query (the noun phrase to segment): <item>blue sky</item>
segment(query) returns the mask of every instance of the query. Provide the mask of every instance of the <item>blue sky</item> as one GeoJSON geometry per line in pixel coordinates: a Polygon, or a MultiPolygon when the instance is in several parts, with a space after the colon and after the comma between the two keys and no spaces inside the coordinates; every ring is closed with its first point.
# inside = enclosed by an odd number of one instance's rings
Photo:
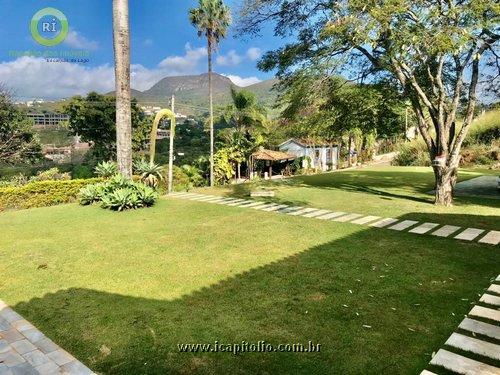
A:
{"type": "MultiPolygon", "coordinates": [[[[112,0],[0,0],[0,11],[3,19],[0,25],[0,81],[13,89],[19,98],[59,98],[94,90],[105,92],[113,89],[112,0]],[[44,47],[33,40],[29,28],[30,20],[36,12],[45,7],[54,7],[63,12],[69,20],[69,34],[64,43],[54,47],[44,47]],[[73,63],[47,62],[44,58],[32,56],[20,56],[12,52],[27,51],[42,52],[87,51],[91,54],[88,63],[73,63]]],[[[189,9],[197,4],[197,0],[130,0],[130,10],[133,88],[144,90],[165,76],[172,75],[198,74],[206,71],[206,41],[198,37],[195,29],[189,23],[187,14],[189,9]]],[[[270,78],[272,74],[260,72],[256,67],[256,63],[261,54],[280,45],[280,41],[269,32],[257,39],[236,39],[231,29],[228,38],[222,41],[215,63],[215,71],[228,76],[238,85],[246,85],[270,78]]],[[[227,4],[235,8],[241,0],[226,0],[227,4]]]]}

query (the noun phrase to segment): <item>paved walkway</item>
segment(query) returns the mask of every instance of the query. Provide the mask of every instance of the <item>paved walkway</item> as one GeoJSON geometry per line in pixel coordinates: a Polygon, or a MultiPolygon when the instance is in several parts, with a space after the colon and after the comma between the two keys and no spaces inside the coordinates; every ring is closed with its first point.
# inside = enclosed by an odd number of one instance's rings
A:
{"type": "Polygon", "coordinates": [[[72,356],[53,342],[31,324],[0,300],[0,375],[53,375],[57,374],[80,375],[89,375],[94,373],[86,367],[72,356]]]}
{"type": "Polygon", "coordinates": [[[393,218],[384,218],[377,216],[343,212],[336,212],[329,210],[291,206],[274,203],[266,203],[261,201],[240,199],[209,195],[192,193],[172,193],[171,197],[196,201],[245,208],[250,208],[270,212],[274,212],[296,216],[300,216],[322,220],[331,220],[337,222],[349,222],[353,224],[368,226],[378,228],[384,228],[396,231],[406,231],[418,235],[430,235],[440,237],[447,237],[469,242],[476,241],[483,244],[496,245],[500,244],[500,231],[494,230],[486,230],[475,228],[463,228],[457,226],[426,222],[421,222],[410,220],[401,220],[393,218]]]}
{"type": "Polygon", "coordinates": [[[485,292],[478,302],[460,324],[457,331],[453,333],[439,350],[433,357],[429,364],[429,370],[424,370],[420,375],[432,375],[445,369],[460,374],[500,375],[500,274],[490,287],[485,292]]]}

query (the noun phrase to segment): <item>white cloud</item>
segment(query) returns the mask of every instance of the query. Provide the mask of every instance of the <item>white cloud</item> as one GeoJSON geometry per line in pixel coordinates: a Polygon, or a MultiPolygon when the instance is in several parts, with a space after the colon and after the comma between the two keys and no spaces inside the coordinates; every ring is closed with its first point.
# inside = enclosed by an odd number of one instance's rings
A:
{"type": "Polygon", "coordinates": [[[216,60],[217,64],[221,66],[236,66],[240,64],[243,60],[241,56],[237,54],[235,50],[230,50],[227,55],[219,55],[216,60]]]}
{"type": "Polygon", "coordinates": [[[245,78],[235,75],[228,75],[222,74],[231,80],[235,85],[242,87],[244,87],[261,82],[261,80],[256,77],[249,77],[245,78]]]}
{"type": "Polygon", "coordinates": [[[204,47],[196,48],[192,48],[188,42],[185,46],[185,52],[186,52],[184,56],[170,56],[166,58],[158,64],[158,68],[170,72],[169,76],[170,75],[180,75],[193,74],[198,71],[198,65],[200,61],[207,56],[207,49],[204,47]]]}
{"type": "MultiPolygon", "coordinates": [[[[85,95],[91,91],[105,93],[114,90],[114,68],[112,64],[105,64],[100,66],[92,67],[82,64],[47,62],[45,58],[24,56],[8,62],[0,62],[0,82],[13,89],[20,98],[38,98],[55,99],[79,95],[85,95]]],[[[161,61],[157,66],[151,68],[138,64],[131,64],[131,72],[132,88],[143,91],[148,89],[164,77],[170,76],[199,74],[206,71],[205,61],[207,54],[206,48],[194,48],[186,43],[184,56],[170,56],[161,61]]],[[[235,75],[225,75],[237,85],[242,87],[261,82],[257,77],[242,77],[235,75]]]]}
{"type": "Polygon", "coordinates": [[[93,51],[99,48],[98,42],[89,40],[72,29],[68,34],[64,42],[64,44],[70,47],[78,49],[89,50],[93,51]]]}
{"type": "Polygon", "coordinates": [[[255,61],[259,59],[262,55],[262,51],[261,49],[256,47],[252,47],[247,50],[246,55],[251,61],[255,61]]]}
{"type": "Polygon", "coordinates": [[[44,98],[57,98],[66,97],[78,94],[85,94],[91,91],[108,92],[114,89],[114,68],[108,64],[93,68],[89,68],[79,64],[48,62],[43,58],[31,57],[24,56],[10,62],[4,62],[0,64],[0,82],[13,89],[16,95],[25,98],[41,97],[44,98]]]}

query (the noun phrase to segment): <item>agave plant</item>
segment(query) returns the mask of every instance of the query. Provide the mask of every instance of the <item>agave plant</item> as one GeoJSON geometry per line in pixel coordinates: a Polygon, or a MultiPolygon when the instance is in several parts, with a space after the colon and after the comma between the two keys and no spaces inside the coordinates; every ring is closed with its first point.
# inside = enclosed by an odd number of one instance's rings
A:
{"type": "Polygon", "coordinates": [[[140,202],[135,191],[129,188],[120,188],[109,194],[105,195],[102,199],[102,207],[118,211],[122,211],[126,209],[134,209],[140,207],[140,202]]]}
{"type": "Polygon", "coordinates": [[[153,206],[156,201],[158,198],[158,193],[152,188],[141,183],[134,184],[135,188],[137,197],[141,203],[142,207],[148,207],[153,206]]]}
{"type": "Polygon", "coordinates": [[[136,172],[140,174],[141,180],[144,184],[150,187],[156,188],[160,180],[163,180],[163,167],[157,164],[153,163],[149,163],[143,159],[137,160],[134,164],[134,168],[136,172]]]}
{"type": "Polygon", "coordinates": [[[78,198],[81,205],[88,205],[92,204],[101,200],[104,195],[105,191],[105,185],[100,183],[98,184],[91,184],[84,187],[79,191],[78,198]]]}
{"type": "Polygon", "coordinates": [[[118,172],[118,168],[116,164],[116,163],[110,161],[108,162],[102,162],[97,165],[95,169],[95,172],[97,176],[104,178],[109,178],[117,174],[118,172]]]}

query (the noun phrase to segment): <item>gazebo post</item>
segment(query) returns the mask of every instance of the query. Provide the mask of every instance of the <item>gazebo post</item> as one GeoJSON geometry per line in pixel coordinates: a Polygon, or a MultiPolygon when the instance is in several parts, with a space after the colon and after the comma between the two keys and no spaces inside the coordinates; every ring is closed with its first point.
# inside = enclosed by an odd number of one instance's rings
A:
{"type": "Polygon", "coordinates": [[[273,163],[272,159],[270,162],[269,169],[269,179],[271,179],[272,175],[272,161],[273,163]]]}

